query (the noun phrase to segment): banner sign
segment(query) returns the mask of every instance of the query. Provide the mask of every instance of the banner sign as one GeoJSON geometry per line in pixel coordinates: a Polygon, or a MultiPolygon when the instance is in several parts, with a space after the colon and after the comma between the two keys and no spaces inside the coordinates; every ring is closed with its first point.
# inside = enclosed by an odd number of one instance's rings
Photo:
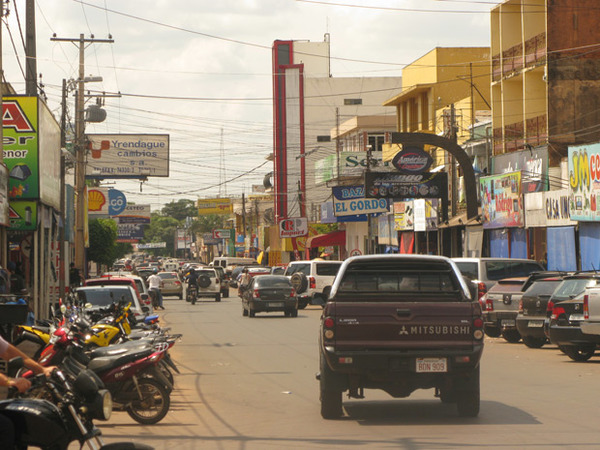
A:
{"type": "Polygon", "coordinates": [[[574,226],[578,223],[570,219],[569,210],[569,189],[562,189],[552,191],[536,192],[524,194],[525,214],[525,222],[526,228],[539,227],[574,226]]]}
{"type": "Polygon", "coordinates": [[[92,134],[86,136],[88,143],[88,154],[86,176],[88,178],[145,178],[149,176],[160,177],[169,177],[169,135],[161,135],[141,134],[137,135],[127,134],[92,134]]]}
{"type": "Polygon", "coordinates": [[[155,242],[151,243],[137,244],[137,248],[138,250],[145,249],[147,249],[166,248],[166,242],[155,242]]]}
{"type": "Polygon", "coordinates": [[[279,221],[279,232],[280,238],[288,238],[295,237],[304,236],[308,235],[308,221],[306,217],[300,217],[296,218],[291,218],[283,219],[279,221]]]}
{"type": "Polygon", "coordinates": [[[480,178],[480,196],[482,205],[483,221],[483,228],[488,229],[511,227],[520,227],[524,226],[521,190],[521,172],[513,172],[500,175],[489,176],[480,178]]]}
{"type": "Polygon", "coordinates": [[[547,147],[531,149],[499,155],[492,158],[492,163],[493,173],[499,174],[512,172],[521,171],[522,181],[522,189],[523,193],[546,191],[548,183],[548,151],[547,147]]]}
{"type": "Polygon", "coordinates": [[[116,215],[120,223],[129,223],[146,224],[150,224],[151,220],[151,205],[127,205],[120,214],[116,215]]]}
{"type": "Polygon", "coordinates": [[[365,199],[364,194],[364,186],[361,185],[357,186],[338,186],[332,188],[334,211],[335,216],[346,216],[360,214],[367,214],[388,212],[388,204],[387,199],[365,199]]]}
{"type": "Polygon", "coordinates": [[[230,214],[233,212],[232,203],[230,198],[216,198],[212,199],[198,199],[198,215],[215,214],[230,214]]]}
{"type": "Polygon", "coordinates": [[[569,193],[569,211],[571,219],[577,221],[600,221],[600,144],[591,144],[593,145],[569,146],[568,153],[569,193]]]}
{"type": "MultiPolygon", "coordinates": [[[[367,161],[368,157],[367,152],[360,151],[358,152],[340,152],[339,172],[341,177],[362,176],[368,165],[367,161]]],[[[336,178],[338,172],[337,155],[333,154],[328,156],[321,160],[315,162],[315,184],[321,184],[336,178]]],[[[397,171],[390,162],[384,162],[383,157],[383,152],[379,151],[371,151],[371,168],[381,172],[390,171],[397,171]]]]}
{"type": "Polygon", "coordinates": [[[213,238],[216,239],[231,239],[231,229],[223,229],[217,230],[213,230],[213,238]]]}
{"type": "Polygon", "coordinates": [[[447,190],[448,174],[444,172],[413,174],[389,173],[381,172],[365,172],[365,197],[370,198],[438,198],[447,190]]]}
{"type": "Polygon", "coordinates": [[[429,169],[433,162],[433,158],[420,147],[404,147],[403,150],[398,153],[393,157],[392,162],[393,166],[397,168],[401,172],[407,174],[423,173],[429,169]]]}

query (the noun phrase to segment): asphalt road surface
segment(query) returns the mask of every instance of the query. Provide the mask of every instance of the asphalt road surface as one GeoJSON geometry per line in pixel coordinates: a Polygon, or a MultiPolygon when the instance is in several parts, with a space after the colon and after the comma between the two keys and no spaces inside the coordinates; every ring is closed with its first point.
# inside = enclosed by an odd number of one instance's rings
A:
{"type": "Polygon", "coordinates": [[[311,306],[300,311],[298,318],[285,318],[282,313],[259,314],[254,318],[243,317],[240,300],[231,289],[232,296],[218,303],[211,299],[201,299],[195,306],[170,296],[165,299],[166,310],[161,312],[163,326],[170,326],[173,333],[183,333],[183,340],[174,346],[172,354],[182,374],[176,375],[170,413],[159,424],[143,427],[123,412],[115,412],[109,423],[98,423],[107,441],[136,441],[151,445],[157,449],[289,449],[316,448],[423,449],[486,448],[499,449],[598,448],[600,444],[600,428],[597,421],[600,385],[600,355],[585,363],[573,363],[554,346],[548,345],[541,349],[528,349],[522,343],[510,344],[501,339],[486,339],[482,368],[481,412],[478,418],[459,418],[454,405],[442,404],[432,390],[420,390],[405,399],[393,399],[381,391],[365,391],[365,399],[344,401],[345,418],[329,422],[321,418],[316,375],[318,368],[317,337],[321,308],[311,306]]]}

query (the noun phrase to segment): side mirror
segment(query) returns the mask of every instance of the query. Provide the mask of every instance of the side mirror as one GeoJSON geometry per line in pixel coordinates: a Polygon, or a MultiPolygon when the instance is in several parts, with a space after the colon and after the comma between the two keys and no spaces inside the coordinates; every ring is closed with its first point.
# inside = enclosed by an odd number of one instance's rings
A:
{"type": "Polygon", "coordinates": [[[141,295],[141,299],[144,300],[148,300],[149,296],[148,294],[144,293],[142,294],[141,295]]]}

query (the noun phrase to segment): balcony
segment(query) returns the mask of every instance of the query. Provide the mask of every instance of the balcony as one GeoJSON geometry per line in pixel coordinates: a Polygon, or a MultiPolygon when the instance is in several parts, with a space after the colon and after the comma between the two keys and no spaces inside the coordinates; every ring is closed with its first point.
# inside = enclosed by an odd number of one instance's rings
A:
{"type": "Polygon", "coordinates": [[[526,120],[526,142],[532,146],[543,145],[547,143],[548,136],[547,129],[547,115],[541,115],[526,120]]]}
{"type": "Polygon", "coordinates": [[[533,67],[545,63],[546,59],[547,46],[546,43],[546,33],[542,33],[537,35],[530,39],[525,42],[525,67],[533,67]]]}

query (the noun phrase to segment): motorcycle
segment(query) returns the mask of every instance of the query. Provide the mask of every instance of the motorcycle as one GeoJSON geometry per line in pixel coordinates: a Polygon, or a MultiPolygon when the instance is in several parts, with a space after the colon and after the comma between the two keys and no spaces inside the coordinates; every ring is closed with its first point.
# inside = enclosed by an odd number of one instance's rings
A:
{"type": "MultiPolygon", "coordinates": [[[[78,441],[81,447],[85,445],[92,450],[128,449],[149,450],[154,448],[144,444],[124,442],[120,443],[104,444],[100,430],[94,425],[93,420],[109,420],[112,410],[112,400],[109,392],[97,376],[89,370],[82,370],[72,381],[62,370],[55,370],[49,378],[39,375],[32,379],[32,386],[37,387],[43,385],[48,393],[48,400],[44,399],[28,398],[11,388],[11,399],[0,401],[0,414],[7,418],[14,424],[16,448],[39,447],[43,449],[67,450],[71,442],[78,441]]],[[[23,365],[23,359],[19,357],[9,361],[9,375],[13,376],[23,365]]]]}
{"type": "Polygon", "coordinates": [[[193,284],[189,284],[186,290],[186,301],[191,303],[193,306],[196,302],[197,298],[197,287],[193,284]]]}

